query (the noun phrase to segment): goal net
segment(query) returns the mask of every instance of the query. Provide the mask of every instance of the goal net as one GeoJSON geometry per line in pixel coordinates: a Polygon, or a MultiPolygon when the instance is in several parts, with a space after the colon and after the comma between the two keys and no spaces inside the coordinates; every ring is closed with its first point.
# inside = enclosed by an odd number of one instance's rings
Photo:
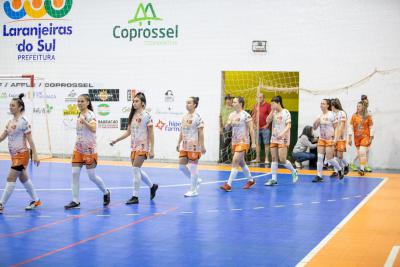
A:
{"type": "MultiPolygon", "coordinates": [[[[265,159],[264,144],[260,143],[259,132],[260,106],[258,99],[258,94],[263,94],[266,103],[270,103],[272,97],[278,95],[282,96],[284,107],[290,111],[292,116],[291,141],[291,149],[297,139],[298,112],[299,94],[299,72],[283,72],[261,71],[222,71],[222,93],[221,97],[222,101],[220,119],[220,144],[219,163],[230,163],[233,155],[231,149],[231,131],[225,130],[223,126],[226,121],[229,114],[233,109],[230,105],[229,97],[233,97],[242,96],[245,100],[245,105],[244,109],[252,116],[255,130],[255,139],[256,145],[260,147],[260,161],[264,163],[265,159]]],[[[249,162],[256,159],[256,153],[250,150],[246,155],[246,161],[249,162]]]]}
{"type": "MultiPolygon", "coordinates": [[[[32,131],[32,136],[40,159],[52,158],[51,136],[49,128],[49,117],[53,113],[54,108],[49,100],[54,97],[46,92],[45,82],[43,78],[39,78],[31,74],[26,75],[0,75],[0,107],[2,111],[0,114],[0,122],[1,132],[4,132],[7,122],[13,117],[9,111],[9,104],[13,98],[18,98],[19,94],[23,93],[25,95],[23,99],[25,106],[25,112],[22,114],[27,118],[31,125],[32,131]]],[[[0,153],[4,154],[8,154],[8,146],[6,140],[0,144],[0,153]]]]}

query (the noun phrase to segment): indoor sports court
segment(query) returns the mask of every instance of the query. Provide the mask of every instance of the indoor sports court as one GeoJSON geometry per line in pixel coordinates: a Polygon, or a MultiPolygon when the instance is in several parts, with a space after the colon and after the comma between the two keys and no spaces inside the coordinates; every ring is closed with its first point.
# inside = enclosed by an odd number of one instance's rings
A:
{"type": "Polygon", "coordinates": [[[379,266],[400,266],[400,143],[398,126],[400,90],[400,2],[395,0],[340,1],[153,1],[1,0],[0,99],[0,266],[379,266]]]}

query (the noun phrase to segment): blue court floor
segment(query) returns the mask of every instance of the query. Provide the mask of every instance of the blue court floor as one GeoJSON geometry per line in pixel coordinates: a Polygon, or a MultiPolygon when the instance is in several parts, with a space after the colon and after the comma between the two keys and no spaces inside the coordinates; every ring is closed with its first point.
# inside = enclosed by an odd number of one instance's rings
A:
{"type": "MultiPolygon", "coordinates": [[[[231,192],[223,192],[218,188],[229,175],[229,171],[199,171],[204,183],[200,186],[200,195],[195,198],[184,198],[183,194],[189,189],[189,181],[175,168],[144,168],[154,182],[160,185],[157,196],[153,201],[149,201],[149,189],[142,183],[139,206],[128,206],[123,203],[131,197],[132,171],[130,167],[110,166],[97,166],[97,172],[111,189],[111,205],[107,208],[102,208],[102,195],[87,177],[84,168],[81,177],[81,209],[66,211],[62,207],[71,200],[70,182],[71,168],[67,163],[43,163],[38,167],[30,168],[31,176],[43,204],[39,209],[29,212],[23,211],[30,199],[19,183],[0,218],[0,266],[175,266],[294,266],[302,259],[323,239],[383,180],[378,178],[363,178],[347,177],[342,181],[326,177],[324,183],[312,184],[313,175],[301,175],[297,184],[292,184],[290,175],[282,174],[278,176],[279,186],[267,187],[262,184],[271,177],[264,173],[253,173],[258,182],[250,191],[241,188],[246,182],[240,172],[231,192]]],[[[10,162],[1,160],[0,165],[0,189],[4,186],[10,162]]]]}

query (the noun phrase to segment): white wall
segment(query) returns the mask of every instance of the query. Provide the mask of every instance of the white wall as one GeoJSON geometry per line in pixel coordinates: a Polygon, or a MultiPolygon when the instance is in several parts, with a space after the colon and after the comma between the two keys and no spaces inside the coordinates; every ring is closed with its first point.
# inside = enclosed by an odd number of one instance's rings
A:
{"type": "MultiPolygon", "coordinates": [[[[216,160],[218,156],[218,115],[220,102],[221,70],[249,70],[300,71],[300,87],[319,90],[329,89],[347,85],[368,74],[376,68],[383,69],[400,67],[400,2],[396,0],[372,1],[283,1],[153,1],[158,16],[163,18],[163,22],[153,22],[154,26],[179,25],[179,37],[176,45],[147,46],[141,41],[131,41],[112,38],[112,31],[114,24],[129,28],[127,21],[132,18],[140,1],[102,1],[74,1],[72,11],[65,17],[69,20],[53,23],[72,25],[74,33],[70,36],[57,37],[56,61],[52,62],[17,62],[16,57],[17,53],[15,48],[18,38],[1,37],[0,63],[0,73],[34,73],[51,81],[89,81],[106,88],[120,88],[123,96],[128,88],[144,89],[148,95],[149,107],[154,111],[156,106],[163,105],[163,93],[169,88],[176,94],[175,105],[176,111],[184,111],[184,100],[191,95],[199,95],[200,101],[199,111],[206,123],[206,143],[208,150],[205,160],[216,160]],[[251,49],[251,40],[268,40],[268,53],[264,55],[252,54],[251,49]]],[[[400,131],[400,126],[393,120],[400,112],[395,100],[399,100],[400,73],[386,76],[375,76],[370,82],[339,96],[348,113],[352,113],[361,93],[369,96],[376,123],[376,138],[371,156],[373,167],[399,168],[400,139],[394,134],[400,131]]],[[[319,102],[325,95],[314,96],[301,91],[299,131],[305,124],[310,124],[319,112],[319,102]]],[[[162,158],[175,158],[176,133],[163,133],[156,130],[156,154],[162,158]]],[[[99,129],[100,155],[129,154],[128,141],[111,151],[106,144],[108,138],[118,135],[120,131],[99,129]]],[[[73,135],[60,130],[57,137],[65,135],[64,142],[53,145],[56,150],[63,150],[65,154],[72,149],[65,141],[73,143],[73,135]]],[[[124,95],[122,102],[113,107],[115,113],[128,104],[124,95]]],[[[38,24],[37,22],[18,22],[5,25],[21,26],[38,24]]],[[[10,21],[1,9],[1,25],[10,21]]],[[[58,88],[63,100],[69,90],[58,88]]],[[[4,116],[2,112],[0,124],[4,124],[4,116]]]]}

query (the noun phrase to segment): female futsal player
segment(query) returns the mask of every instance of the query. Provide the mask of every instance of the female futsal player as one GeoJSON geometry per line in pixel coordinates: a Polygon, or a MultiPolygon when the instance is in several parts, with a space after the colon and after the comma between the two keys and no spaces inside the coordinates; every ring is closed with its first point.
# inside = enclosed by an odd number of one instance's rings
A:
{"type": "Polygon", "coordinates": [[[265,183],[266,186],[273,186],[277,184],[277,176],[278,162],[291,171],[292,178],[292,182],[296,183],[298,179],[297,171],[289,160],[287,160],[287,154],[290,143],[291,116],[289,111],[286,109],[284,107],[281,96],[274,96],[271,101],[271,107],[272,111],[267,118],[267,128],[272,121],[272,132],[270,148],[271,149],[272,161],[271,166],[272,178],[265,183]]]}
{"type": "MultiPolygon", "coordinates": [[[[349,171],[349,166],[348,162],[344,158],[344,152],[346,152],[347,130],[347,113],[343,109],[340,101],[337,97],[331,101],[332,110],[335,115],[336,120],[338,124],[335,130],[335,151],[336,159],[343,170],[343,174],[346,175],[349,171]]],[[[339,173],[335,172],[330,177],[336,177],[339,173]]]]}
{"type": "Polygon", "coordinates": [[[317,170],[317,175],[312,182],[323,182],[322,173],[324,159],[324,155],[329,164],[334,167],[335,171],[339,174],[339,179],[343,179],[344,175],[342,169],[337,161],[334,157],[335,134],[335,130],[338,124],[338,123],[334,114],[331,110],[331,101],[328,99],[322,99],[320,106],[322,113],[316,120],[313,125],[314,131],[319,127],[320,133],[317,149],[318,153],[317,170]]]}
{"type": "Polygon", "coordinates": [[[255,185],[255,181],[252,177],[248,167],[245,162],[244,156],[246,152],[249,148],[250,144],[249,133],[251,139],[252,149],[256,149],[256,145],[254,141],[254,133],[252,121],[251,117],[247,112],[243,110],[245,102],[243,97],[238,97],[234,98],[233,103],[233,108],[236,110],[230,114],[226,126],[227,129],[231,127],[232,129],[232,150],[234,153],[232,163],[232,167],[228,182],[220,187],[223,190],[227,192],[231,191],[232,187],[232,181],[236,178],[238,171],[239,165],[248,180],[248,181],[243,188],[245,189],[249,189],[255,185]]]}
{"type": "Polygon", "coordinates": [[[98,156],[97,155],[96,132],[97,124],[91,101],[88,94],[81,94],[77,100],[77,105],[80,112],[77,119],[76,131],[77,135],[72,158],[72,201],[68,204],[64,206],[65,209],[80,208],[79,191],[80,183],[79,179],[81,170],[83,165],[86,165],[86,168],[89,179],[98,187],[103,194],[103,206],[108,206],[110,202],[110,191],[106,188],[102,179],[96,175],[95,169],[97,165],[98,156]]]}
{"type": "Polygon", "coordinates": [[[358,152],[359,156],[359,163],[360,167],[358,172],[361,176],[365,175],[365,167],[368,163],[367,152],[368,148],[371,144],[373,139],[373,125],[372,116],[368,112],[367,105],[364,100],[357,103],[357,111],[352,117],[350,123],[351,130],[349,136],[349,145],[352,146],[352,138],[354,134],[354,143],[358,152]]]}
{"type": "Polygon", "coordinates": [[[196,111],[199,101],[199,97],[190,97],[186,102],[186,108],[188,113],[183,116],[181,130],[177,146],[177,150],[179,153],[179,168],[181,172],[191,180],[190,190],[183,195],[186,197],[193,197],[198,195],[198,191],[201,180],[198,174],[198,160],[200,159],[201,155],[207,153],[204,144],[204,123],[200,116],[196,111]],[[188,163],[190,167],[188,169],[188,163]]]}
{"type": "Polygon", "coordinates": [[[12,163],[7,179],[7,182],[0,201],[0,213],[2,213],[5,205],[13,192],[14,191],[17,178],[19,179],[27,191],[31,198],[31,203],[24,209],[31,210],[41,205],[41,202],[38,197],[31,181],[28,176],[26,169],[29,162],[29,150],[27,146],[27,141],[31,150],[34,163],[38,166],[39,162],[34,142],[32,138],[31,127],[28,121],[23,115],[25,109],[25,105],[22,99],[25,94],[20,94],[18,98],[13,98],[9,106],[10,113],[14,116],[9,120],[4,131],[0,137],[0,143],[8,136],[8,145],[12,163]]]}
{"type": "Polygon", "coordinates": [[[131,161],[133,168],[133,180],[134,188],[132,197],[125,204],[139,204],[139,191],[141,178],[150,188],[150,200],[155,197],[158,185],[153,183],[145,172],[141,168],[144,162],[148,158],[154,158],[154,141],[153,122],[150,114],[145,110],[146,102],[146,98],[143,93],[139,92],[134,97],[130,114],[128,120],[128,128],[126,132],[118,138],[110,143],[111,146],[131,135],[131,161]]]}

